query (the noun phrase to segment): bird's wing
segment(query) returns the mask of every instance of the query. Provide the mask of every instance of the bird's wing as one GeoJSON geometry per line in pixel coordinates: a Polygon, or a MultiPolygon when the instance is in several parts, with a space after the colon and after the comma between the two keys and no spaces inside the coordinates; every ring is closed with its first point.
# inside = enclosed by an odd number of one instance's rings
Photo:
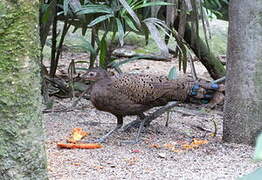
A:
{"type": "MultiPolygon", "coordinates": [[[[170,89],[169,81],[166,77],[160,76],[145,75],[137,74],[123,74],[113,78],[113,84],[112,88],[113,88],[118,91],[121,95],[125,95],[126,96],[132,101],[136,103],[143,104],[147,104],[152,103],[152,106],[163,105],[169,101],[170,101],[171,95],[170,91],[172,92],[176,91],[177,88],[178,90],[178,86],[177,82],[172,82],[173,84],[172,88],[170,89]]],[[[180,89],[183,86],[179,86],[180,89]]]]}

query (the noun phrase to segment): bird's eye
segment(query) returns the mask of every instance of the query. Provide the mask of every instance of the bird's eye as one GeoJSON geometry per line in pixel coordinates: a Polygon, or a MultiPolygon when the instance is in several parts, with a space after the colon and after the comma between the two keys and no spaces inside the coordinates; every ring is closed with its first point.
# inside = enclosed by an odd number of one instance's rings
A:
{"type": "Polygon", "coordinates": [[[89,74],[90,77],[94,77],[96,74],[97,73],[91,72],[89,74]]]}

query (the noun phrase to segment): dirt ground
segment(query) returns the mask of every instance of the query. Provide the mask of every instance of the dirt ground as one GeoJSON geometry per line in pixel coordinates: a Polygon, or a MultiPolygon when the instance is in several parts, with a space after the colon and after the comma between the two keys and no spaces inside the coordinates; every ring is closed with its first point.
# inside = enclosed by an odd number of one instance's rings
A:
{"type": "MultiPolygon", "coordinates": [[[[180,105],[174,108],[169,114],[169,125],[165,126],[167,119],[167,112],[152,122],[149,128],[142,133],[141,141],[138,144],[132,145],[120,143],[126,140],[131,140],[136,136],[137,129],[132,129],[128,132],[120,132],[113,135],[104,143],[102,148],[98,149],[59,149],[56,144],[59,142],[64,142],[73,128],[79,127],[90,133],[86,140],[93,140],[100,137],[107,132],[116,126],[116,118],[110,114],[96,110],[88,100],[82,99],[75,108],[71,108],[73,100],[68,99],[56,99],[52,111],[44,114],[44,121],[46,140],[46,147],[48,159],[49,180],[77,179],[82,180],[119,179],[161,179],[220,180],[226,180],[235,179],[251,172],[262,166],[262,163],[254,162],[252,159],[254,148],[246,145],[230,144],[222,142],[222,112],[218,110],[210,110],[192,105],[180,105]],[[217,134],[214,136],[215,129],[217,129],[217,134]]],[[[177,65],[177,61],[167,62],[155,62],[147,60],[137,62],[133,62],[123,66],[122,70],[126,72],[134,72],[166,75],[168,71],[172,66],[177,65]]],[[[202,77],[209,78],[205,70],[201,64],[196,61],[197,74],[202,77]]],[[[124,121],[125,124],[135,119],[135,117],[126,117],[124,121]]],[[[61,64],[60,68],[66,67],[61,64]]],[[[155,108],[148,113],[154,112],[155,108]]]]}

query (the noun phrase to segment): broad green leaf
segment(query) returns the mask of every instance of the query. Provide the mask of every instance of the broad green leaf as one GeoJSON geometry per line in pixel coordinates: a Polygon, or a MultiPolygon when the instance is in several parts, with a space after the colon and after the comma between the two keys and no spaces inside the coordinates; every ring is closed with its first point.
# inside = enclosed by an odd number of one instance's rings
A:
{"type": "MultiPolygon", "coordinates": [[[[76,61],[73,63],[78,64],[89,63],[86,61],[76,61]]],[[[78,67],[78,69],[79,69],[79,68],[78,67]]],[[[86,69],[86,68],[85,67],[85,69],[86,69]]]]}
{"type": "Polygon", "coordinates": [[[173,66],[169,72],[168,77],[169,80],[171,80],[175,79],[177,75],[176,69],[175,65],[174,68],[173,66]]]}
{"type": "Polygon", "coordinates": [[[92,21],[88,24],[88,27],[91,27],[101,22],[110,18],[110,17],[114,17],[114,15],[113,14],[110,14],[106,15],[100,16],[92,21]]]}
{"type": "Polygon", "coordinates": [[[63,7],[64,15],[66,16],[68,13],[70,0],[64,0],[63,3],[63,7]]]}
{"type": "Polygon", "coordinates": [[[114,61],[108,64],[111,66],[114,67],[118,67],[122,65],[136,60],[143,59],[148,59],[152,58],[152,55],[137,55],[131,58],[126,59],[118,62],[114,61]]]}
{"type": "Polygon", "coordinates": [[[82,42],[80,45],[76,45],[72,47],[81,48],[83,50],[87,52],[90,52],[90,54],[95,56],[96,55],[96,51],[89,41],[87,41],[82,35],[80,38],[82,42]]]}
{"type": "Polygon", "coordinates": [[[113,67],[118,67],[129,62],[135,61],[136,60],[144,58],[141,56],[134,56],[134,57],[123,60],[119,62],[114,62],[116,61],[111,62],[109,65],[113,67]]]}
{"type": "Polygon", "coordinates": [[[136,27],[132,20],[127,16],[125,17],[124,18],[124,19],[128,26],[134,31],[139,31],[136,27]]]}
{"type": "Polygon", "coordinates": [[[123,46],[124,42],[124,30],[121,22],[119,18],[116,18],[117,25],[118,31],[118,35],[119,41],[121,46],[123,46]]]}
{"type": "Polygon", "coordinates": [[[154,1],[156,2],[152,2],[144,3],[133,8],[134,10],[145,7],[154,6],[162,6],[169,5],[173,5],[175,4],[161,1],[154,1]]]}
{"type": "Polygon", "coordinates": [[[119,1],[127,11],[134,20],[136,23],[139,28],[141,25],[140,21],[136,14],[133,10],[125,0],[119,0],[119,1]]]}
{"type": "Polygon", "coordinates": [[[78,15],[87,14],[93,14],[100,13],[113,14],[113,10],[105,6],[99,5],[92,5],[84,7],[78,12],[77,13],[78,15]]]}
{"type": "Polygon", "coordinates": [[[55,15],[56,6],[56,2],[57,1],[53,0],[49,3],[51,4],[41,4],[40,9],[41,7],[40,18],[40,25],[41,23],[40,30],[40,35],[41,47],[43,48],[46,42],[46,41],[48,34],[49,31],[55,15]]]}
{"type": "Polygon", "coordinates": [[[41,10],[43,11],[43,15],[41,21],[42,19],[42,23],[44,23],[48,22],[49,18],[50,18],[54,16],[54,15],[53,11],[54,13],[55,4],[55,0],[53,0],[49,3],[51,4],[47,4],[41,5],[41,10]]]}
{"type": "Polygon", "coordinates": [[[69,6],[75,14],[77,12],[80,10],[81,10],[82,6],[81,8],[81,4],[79,0],[69,0],[69,6]]]}
{"type": "Polygon", "coordinates": [[[107,48],[107,44],[105,36],[101,39],[100,46],[100,51],[99,62],[99,66],[103,68],[106,68],[106,64],[107,48]]]}
{"type": "Polygon", "coordinates": [[[150,32],[151,36],[156,43],[160,50],[161,50],[161,54],[164,56],[168,57],[169,53],[168,48],[163,39],[162,39],[160,34],[156,26],[151,20],[151,18],[149,18],[143,21],[146,25],[148,29],[150,32]]]}
{"type": "Polygon", "coordinates": [[[164,32],[166,36],[169,36],[167,37],[171,38],[171,33],[168,32],[171,32],[171,29],[167,27],[165,23],[164,23],[159,20],[159,21],[154,22],[154,23],[156,26],[157,27],[161,30],[163,31],[161,32],[164,32]]]}

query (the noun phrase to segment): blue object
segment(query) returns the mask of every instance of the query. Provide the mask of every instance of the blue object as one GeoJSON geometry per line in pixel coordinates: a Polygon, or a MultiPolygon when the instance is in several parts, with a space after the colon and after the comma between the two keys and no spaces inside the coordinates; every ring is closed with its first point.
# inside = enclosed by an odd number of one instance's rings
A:
{"type": "Polygon", "coordinates": [[[204,98],[209,98],[207,99],[214,97],[212,95],[206,94],[205,93],[204,98]]]}
{"type": "Polygon", "coordinates": [[[220,88],[219,87],[219,85],[217,84],[211,84],[211,88],[216,89],[220,88]]]}
{"type": "Polygon", "coordinates": [[[262,168],[258,168],[257,170],[245,176],[239,178],[239,180],[261,180],[262,176],[262,168]]]}
{"type": "Polygon", "coordinates": [[[209,102],[209,100],[202,99],[201,102],[203,104],[208,104],[209,102]]]}
{"type": "Polygon", "coordinates": [[[200,85],[199,84],[195,84],[192,88],[193,91],[196,90],[200,89],[200,85]]]}
{"type": "Polygon", "coordinates": [[[191,94],[193,96],[197,95],[197,92],[196,91],[192,91],[191,94]]]}

